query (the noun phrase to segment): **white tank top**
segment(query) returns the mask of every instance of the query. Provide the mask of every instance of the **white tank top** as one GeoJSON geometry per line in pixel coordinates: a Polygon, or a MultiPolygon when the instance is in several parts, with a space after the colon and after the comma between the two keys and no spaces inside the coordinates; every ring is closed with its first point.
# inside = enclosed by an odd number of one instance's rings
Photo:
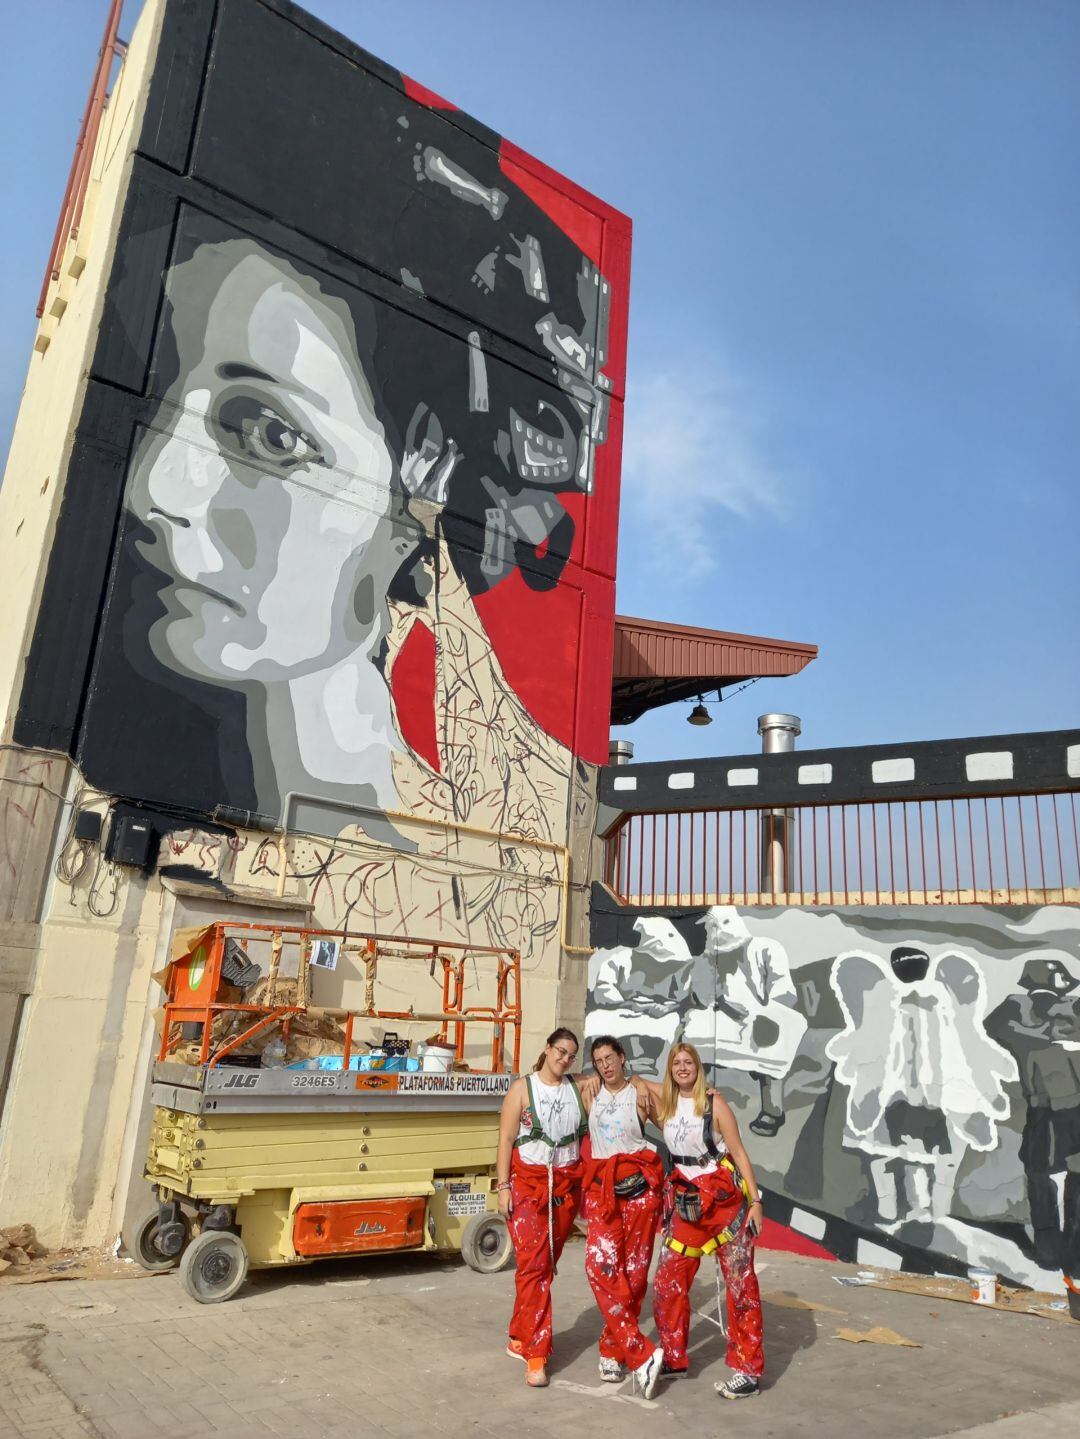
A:
{"type": "Polygon", "coordinates": [[[637,1109],[637,1095],[633,1085],[628,1082],[623,1088],[614,1093],[602,1087],[594,1100],[589,1117],[589,1129],[594,1159],[607,1159],[618,1154],[632,1153],[651,1147],[644,1139],[637,1109]]]}
{"type": "MultiPolygon", "coordinates": [[[[547,1166],[550,1162],[556,1167],[574,1163],[579,1157],[579,1144],[576,1134],[581,1118],[582,1111],[573,1080],[567,1078],[557,1085],[544,1084],[534,1072],[528,1080],[536,1107],[536,1118],[545,1134],[555,1142],[554,1150],[541,1140],[527,1141],[516,1148],[522,1162],[547,1166]]],[[[519,1124],[519,1135],[527,1134],[532,1127],[531,1118],[525,1110],[519,1124]]]]}
{"type": "MultiPolygon", "coordinates": [[[[680,1096],[674,1114],[664,1123],[663,1134],[665,1143],[671,1155],[702,1156],[702,1164],[683,1164],[676,1166],[681,1174],[691,1181],[716,1169],[718,1163],[709,1155],[704,1138],[704,1116],[694,1113],[694,1098],[680,1096]]],[[[721,1156],[726,1152],[722,1139],[714,1135],[716,1146],[721,1156]]]]}

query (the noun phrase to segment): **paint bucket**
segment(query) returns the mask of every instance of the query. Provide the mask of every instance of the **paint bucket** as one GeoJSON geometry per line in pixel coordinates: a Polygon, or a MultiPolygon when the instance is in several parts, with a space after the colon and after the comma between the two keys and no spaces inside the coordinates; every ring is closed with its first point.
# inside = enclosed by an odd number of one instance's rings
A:
{"type": "Polygon", "coordinates": [[[455,1054],[454,1046],[447,1043],[437,1042],[426,1043],[421,1048],[421,1065],[423,1073],[450,1073],[455,1054]]]}
{"type": "Polygon", "coordinates": [[[984,1268],[975,1267],[968,1270],[968,1277],[972,1284],[972,1301],[978,1304],[989,1305],[996,1304],[996,1295],[997,1275],[984,1268]]]}

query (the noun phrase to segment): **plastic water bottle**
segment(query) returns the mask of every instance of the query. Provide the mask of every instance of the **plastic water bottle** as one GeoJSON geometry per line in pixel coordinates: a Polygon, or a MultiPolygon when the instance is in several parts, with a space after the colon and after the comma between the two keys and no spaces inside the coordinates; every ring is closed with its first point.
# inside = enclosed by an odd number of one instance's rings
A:
{"type": "Polygon", "coordinates": [[[287,1059],[285,1041],[281,1034],[277,1033],[269,1041],[263,1050],[260,1057],[260,1064],[262,1068],[275,1069],[284,1067],[287,1059]]]}

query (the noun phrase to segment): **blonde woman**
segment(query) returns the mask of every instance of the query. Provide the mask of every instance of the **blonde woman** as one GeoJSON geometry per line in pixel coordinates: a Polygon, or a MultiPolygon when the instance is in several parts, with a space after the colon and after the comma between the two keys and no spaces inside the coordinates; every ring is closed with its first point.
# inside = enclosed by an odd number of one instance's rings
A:
{"type": "Polygon", "coordinates": [[[664,1373],[674,1375],[688,1372],[687,1343],[690,1315],[690,1290],[702,1258],[718,1253],[727,1287],[728,1346],[726,1358],[733,1375],[714,1387],[727,1400],[756,1396],[763,1368],[762,1319],[759,1290],[753,1262],[753,1240],[762,1228],[762,1210],[758,1186],[729,1104],[717,1094],[708,1095],[698,1050],[684,1042],[670,1050],[662,1085],[648,1084],[656,1124],[661,1127],[672,1165],[666,1184],[665,1211],[670,1217],[654,1282],[654,1316],[664,1352],[664,1373]]]}

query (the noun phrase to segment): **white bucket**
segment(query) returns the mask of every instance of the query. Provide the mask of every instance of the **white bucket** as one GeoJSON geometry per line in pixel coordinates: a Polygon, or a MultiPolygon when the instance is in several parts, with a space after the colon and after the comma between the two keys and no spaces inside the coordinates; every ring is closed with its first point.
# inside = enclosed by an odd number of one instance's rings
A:
{"type": "Polygon", "coordinates": [[[421,1059],[421,1067],[423,1073],[450,1073],[455,1055],[455,1050],[453,1045],[437,1042],[426,1044],[423,1048],[421,1059]]]}
{"type": "Polygon", "coordinates": [[[986,1305],[996,1305],[996,1293],[997,1275],[984,1268],[970,1268],[967,1273],[972,1285],[972,1299],[974,1303],[986,1305]]]}

